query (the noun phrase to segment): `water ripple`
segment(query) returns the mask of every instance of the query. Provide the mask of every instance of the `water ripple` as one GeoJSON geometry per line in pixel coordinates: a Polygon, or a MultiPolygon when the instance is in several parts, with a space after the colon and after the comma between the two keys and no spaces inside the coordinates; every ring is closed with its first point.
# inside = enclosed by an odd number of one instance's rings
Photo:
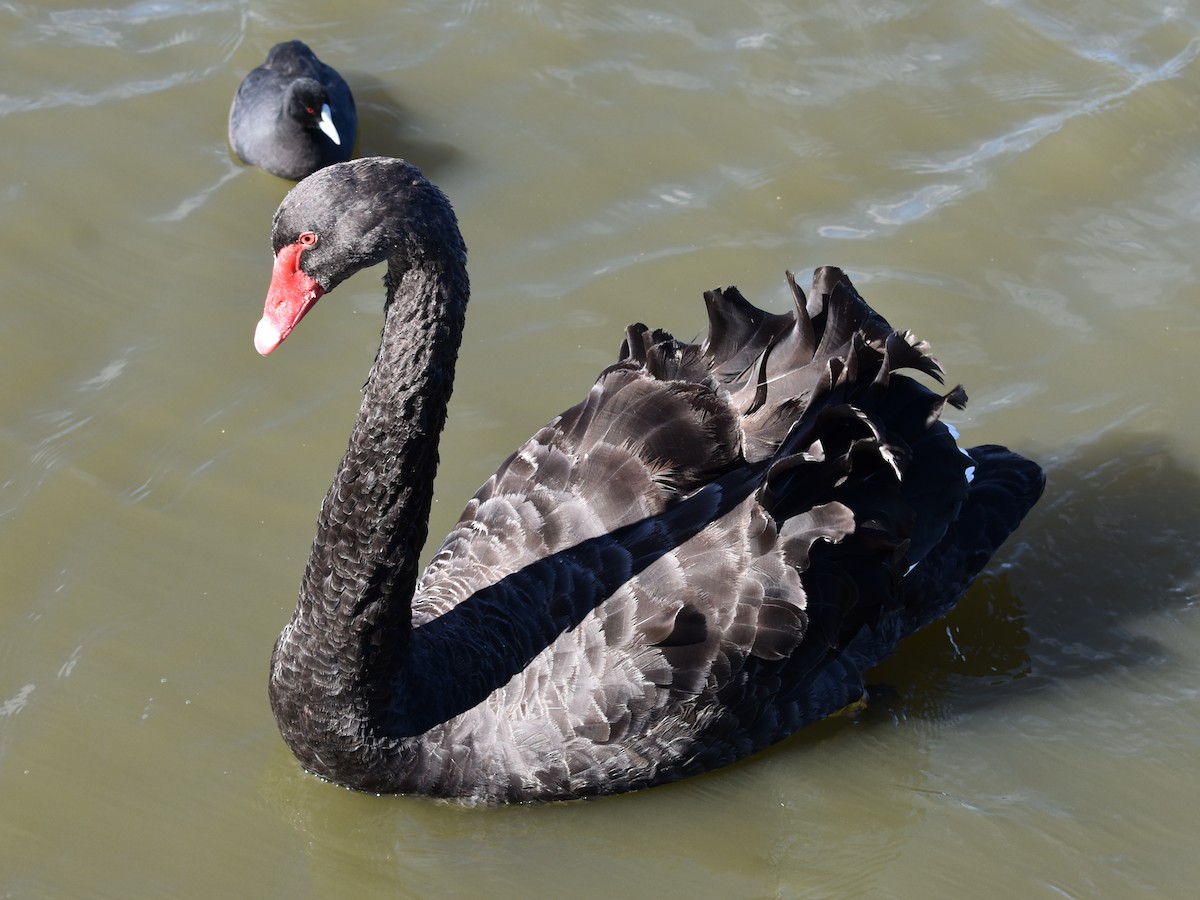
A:
{"type": "MultiPolygon", "coordinates": [[[[242,38],[247,11],[240,2],[144,2],[121,8],[48,10],[29,4],[0,9],[0,26],[10,30],[7,88],[0,96],[0,116],[66,106],[85,107],[161,91],[203,80],[226,69],[242,38]],[[53,66],[54,53],[64,49],[91,56],[92,78],[72,84],[62,82],[71,76],[53,66]]],[[[71,74],[81,71],[78,63],[71,74]]]]}
{"type": "Polygon", "coordinates": [[[1066,124],[1079,117],[1097,114],[1116,106],[1147,86],[1177,77],[1200,55],[1200,39],[1194,39],[1177,55],[1154,69],[1140,69],[1134,81],[1124,89],[1083,100],[1050,114],[1036,117],[1023,124],[978,145],[972,150],[941,160],[924,161],[911,165],[912,170],[925,174],[939,174],[968,172],[997,157],[1015,155],[1030,149],[1047,137],[1061,130],[1066,124]]]}
{"type": "Polygon", "coordinates": [[[20,712],[28,705],[29,699],[35,689],[35,684],[29,683],[22,686],[14,696],[5,701],[0,704],[0,716],[13,716],[20,712]]]}

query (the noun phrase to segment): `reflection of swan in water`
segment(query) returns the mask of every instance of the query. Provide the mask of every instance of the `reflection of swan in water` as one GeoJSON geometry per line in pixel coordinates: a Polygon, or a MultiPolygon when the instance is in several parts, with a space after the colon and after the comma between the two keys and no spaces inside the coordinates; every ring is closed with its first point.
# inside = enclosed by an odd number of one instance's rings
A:
{"type": "Polygon", "coordinates": [[[731,288],[708,293],[709,337],[695,346],[641,326],[628,328],[620,362],[604,371],[583,402],[556,418],[509,458],[475,496],[423,576],[419,572],[437,456],[469,294],[464,245],[448,201],[414,166],[380,157],[324,168],[291,191],[274,218],[274,274],[255,342],[261,353],[271,353],[321,296],[365,265],[388,262],[384,334],[346,454],[323,505],[296,612],[276,643],[270,696],[283,736],[307,769],[340,784],[368,791],[424,793],[476,801],[515,801],[580,797],[635,789],[705,771],[747,755],[862,697],[862,671],[893,651],[899,639],[949,609],[1041,493],[1039,467],[999,447],[974,448],[968,460],[938,417],[944,403],[965,403],[961,388],[942,397],[897,371],[906,367],[941,377],[925,346],[872,312],[839,269],[818,269],[810,298],[794,286],[795,309],[787,314],[762,313],[731,288]]]}

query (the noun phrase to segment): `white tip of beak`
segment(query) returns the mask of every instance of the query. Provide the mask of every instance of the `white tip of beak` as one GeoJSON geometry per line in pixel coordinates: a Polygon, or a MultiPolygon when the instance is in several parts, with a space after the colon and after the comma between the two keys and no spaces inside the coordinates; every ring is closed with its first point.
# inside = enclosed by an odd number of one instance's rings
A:
{"type": "Polygon", "coordinates": [[[328,135],[333,142],[340,146],[341,142],[340,137],[334,124],[331,117],[331,109],[328,103],[322,104],[320,119],[318,124],[321,131],[328,135]]]}
{"type": "Polygon", "coordinates": [[[276,326],[263,316],[256,327],[254,341],[256,349],[260,354],[265,356],[271,353],[283,340],[276,326]]]}

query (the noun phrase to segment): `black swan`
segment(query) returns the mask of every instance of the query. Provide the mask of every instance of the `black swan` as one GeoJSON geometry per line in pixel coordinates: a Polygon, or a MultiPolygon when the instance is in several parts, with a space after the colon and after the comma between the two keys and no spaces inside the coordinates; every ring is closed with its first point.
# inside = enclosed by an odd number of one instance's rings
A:
{"type": "Polygon", "coordinates": [[[320,61],[307,45],[298,40],[276,44],[270,51],[265,63],[251,71],[241,83],[232,103],[229,120],[229,141],[237,156],[244,162],[286,179],[299,180],[321,168],[351,158],[357,136],[357,113],[350,89],[336,70],[320,61]]]}
{"type": "Polygon", "coordinates": [[[254,344],[264,356],[274,350],[318,299],[361,268],[387,261],[383,336],[346,453],[322,506],[295,613],[275,644],[269,697],[284,739],[307,770],[335,783],[368,792],[426,794],[480,804],[592,797],[666,783],[736,761],[864,698],[863,672],[894,651],[899,640],[950,609],[1043,491],[1040,467],[997,445],[961,451],[939,414],[945,403],[964,405],[961,387],[941,396],[897,370],[908,368],[940,380],[940,367],[911,333],[894,331],[837,268],[819,268],[807,299],[789,274],[795,309],[778,315],[756,309],[732,287],[707,292],[709,336],[695,345],[638,324],[627,329],[618,362],[603,371],[583,401],[554,419],[507,459],[473,498],[423,574],[418,567],[469,291],[465,247],[449,201],[415,167],[401,160],[371,157],[322,169],[291,190],[273,218],[273,276],[254,344]]]}

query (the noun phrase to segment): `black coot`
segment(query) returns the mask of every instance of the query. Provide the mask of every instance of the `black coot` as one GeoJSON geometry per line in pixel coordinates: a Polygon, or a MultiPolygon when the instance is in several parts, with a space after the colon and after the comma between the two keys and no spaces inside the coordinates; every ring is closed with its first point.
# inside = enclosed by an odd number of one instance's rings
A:
{"type": "Polygon", "coordinates": [[[236,154],[242,161],[284,178],[299,180],[319,169],[351,158],[356,140],[357,115],[353,97],[345,81],[333,68],[325,64],[301,41],[296,40],[277,44],[272,48],[265,63],[248,74],[235,95],[229,117],[229,140],[236,154]]]}

